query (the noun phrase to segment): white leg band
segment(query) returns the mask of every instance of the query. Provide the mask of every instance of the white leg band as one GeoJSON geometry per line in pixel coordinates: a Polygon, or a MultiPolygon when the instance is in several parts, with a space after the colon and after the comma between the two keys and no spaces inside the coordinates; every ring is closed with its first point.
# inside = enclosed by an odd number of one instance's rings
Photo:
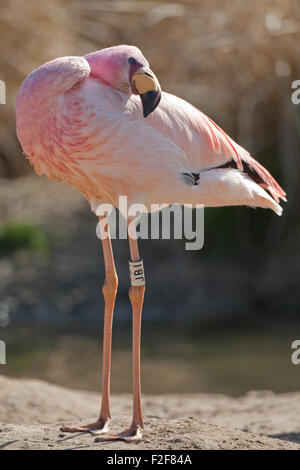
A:
{"type": "Polygon", "coordinates": [[[140,260],[135,262],[131,261],[129,261],[129,266],[131,285],[134,286],[140,286],[145,285],[145,281],[144,268],[143,261],[141,258],[140,260]]]}

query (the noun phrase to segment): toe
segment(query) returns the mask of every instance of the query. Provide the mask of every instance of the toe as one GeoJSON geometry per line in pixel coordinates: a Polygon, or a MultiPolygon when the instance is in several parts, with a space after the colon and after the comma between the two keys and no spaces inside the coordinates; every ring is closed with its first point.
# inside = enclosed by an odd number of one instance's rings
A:
{"type": "Polygon", "coordinates": [[[138,442],[142,441],[143,435],[143,431],[141,427],[140,426],[136,426],[119,434],[116,434],[103,437],[99,437],[95,439],[95,442],[101,442],[120,441],[124,441],[128,443],[134,442],[138,442]]]}
{"type": "Polygon", "coordinates": [[[65,432],[73,433],[78,432],[83,432],[88,430],[80,426],[72,426],[74,427],[68,426],[64,426],[60,428],[60,431],[65,432]]]}
{"type": "Polygon", "coordinates": [[[105,421],[101,419],[97,421],[86,425],[72,426],[64,426],[59,429],[63,432],[75,433],[78,432],[86,432],[100,434],[106,433],[108,430],[110,420],[105,421]]]}

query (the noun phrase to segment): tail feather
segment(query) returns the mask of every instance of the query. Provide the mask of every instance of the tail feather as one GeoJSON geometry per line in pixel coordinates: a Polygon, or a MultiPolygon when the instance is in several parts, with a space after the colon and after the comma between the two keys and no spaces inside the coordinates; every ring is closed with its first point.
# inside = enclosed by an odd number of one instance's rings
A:
{"type": "Polygon", "coordinates": [[[243,155],[243,160],[251,169],[251,170],[255,172],[262,181],[261,181],[260,185],[270,193],[277,203],[281,199],[285,201],[287,200],[285,191],[284,191],[268,171],[258,162],[252,157],[248,154],[249,155],[243,155]]]}
{"type": "Polygon", "coordinates": [[[252,179],[258,184],[269,192],[276,202],[279,202],[280,199],[287,201],[285,192],[277,182],[267,170],[256,160],[252,157],[248,151],[236,143],[231,139],[231,140],[235,145],[240,156],[243,164],[243,170],[247,172],[252,179]]]}

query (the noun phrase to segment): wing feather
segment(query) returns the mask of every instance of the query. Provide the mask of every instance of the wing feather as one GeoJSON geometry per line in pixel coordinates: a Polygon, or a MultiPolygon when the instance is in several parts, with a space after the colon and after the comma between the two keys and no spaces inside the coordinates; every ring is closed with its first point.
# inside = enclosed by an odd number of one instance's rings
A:
{"type": "Polygon", "coordinates": [[[274,199],[278,202],[280,198],[286,201],[286,194],[280,186],[267,170],[250,155],[249,152],[239,145],[220,128],[214,121],[192,105],[184,100],[168,93],[163,93],[163,97],[158,109],[149,118],[149,124],[171,137],[174,142],[185,151],[191,162],[192,168],[201,170],[218,167],[232,161],[240,171],[245,171],[246,166],[250,167],[261,181],[257,183],[265,189],[267,189],[274,199]]]}

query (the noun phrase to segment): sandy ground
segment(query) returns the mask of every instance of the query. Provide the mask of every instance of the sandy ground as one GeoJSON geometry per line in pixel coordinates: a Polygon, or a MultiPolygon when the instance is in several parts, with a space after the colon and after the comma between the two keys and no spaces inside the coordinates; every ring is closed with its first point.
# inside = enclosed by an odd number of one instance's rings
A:
{"type": "MultiPolygon", "coordinates": [[[[123,442],[105,443],[95,443],[93,435],[81,433],[70,435],[59,432],[59,425],[83,422],[95,418],[99,404],[99,395],[94,393],[71,390],[36,380],[14,379],[0,376],[0,433],[0,449],[89,449],[93,450],[114,449],[239,449],[300,449],[300,393],[275,394],[269,391],[259,392],[250,392],[245,396],[234,398],[222,395],[201,394],[179,395],[144,396],[145,426],[145,437],[143,443],[127,444],[123,442]]],[[[131,405],[131,397],[127,395],[112,396],[112,409],[113,419],[111,428],[113,432],[124,428],[130,423],[131,405]]]]}

